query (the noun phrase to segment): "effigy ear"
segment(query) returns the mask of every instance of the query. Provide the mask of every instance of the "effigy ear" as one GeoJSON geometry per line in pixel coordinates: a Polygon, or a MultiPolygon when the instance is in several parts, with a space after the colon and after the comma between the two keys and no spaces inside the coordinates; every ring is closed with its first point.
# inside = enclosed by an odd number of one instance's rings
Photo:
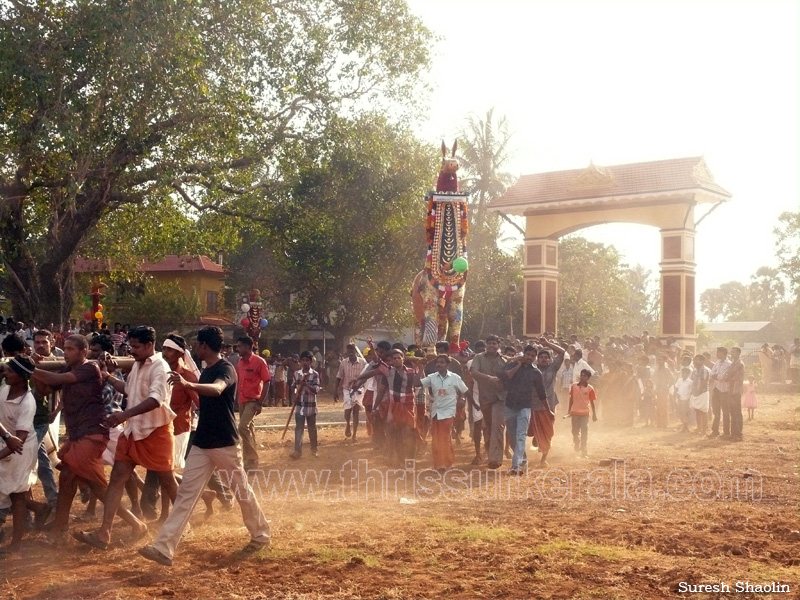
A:
{"type": "Polygon", "coordinates": [[[441,150],[443,159],[447,157],[446,156],[447,148],[444,140],[442,140],[441,150]]]}
{"type": "Polygon", "coordinates": [[[454,159],[456,154],[457,148],[457,140],[454,140],[454,143],[452,149],[452,156],[454,159]]]}

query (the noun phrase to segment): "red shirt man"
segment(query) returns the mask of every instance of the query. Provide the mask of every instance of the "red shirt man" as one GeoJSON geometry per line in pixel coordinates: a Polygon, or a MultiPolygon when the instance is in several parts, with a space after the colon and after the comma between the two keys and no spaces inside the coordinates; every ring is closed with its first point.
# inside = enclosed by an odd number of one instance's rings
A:
{"type": "Polygon", "coordinates": [[[241,439],[244,465],[246,470],[257,467],[259,462],[255,437],[254,417],[260,413],[262,405],[267,399],[270,377],[269,369],[265,361],[260,357],[253,354],[254,340],[248,336],[242,336],[238,341],[236,349],[240,357],[235,367],[238,378],[239,421],[238,430],[241,439]]]}

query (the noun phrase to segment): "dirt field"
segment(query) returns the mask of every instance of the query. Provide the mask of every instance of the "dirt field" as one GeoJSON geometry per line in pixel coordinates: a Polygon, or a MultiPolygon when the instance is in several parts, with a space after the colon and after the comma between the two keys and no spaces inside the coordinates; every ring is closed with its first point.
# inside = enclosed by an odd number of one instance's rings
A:
{"type": "MultiPolygon", "coordinates": [[[[568,421],[558,419],[549,470],[515,478],[469,466],[472,455],[469,439],[457,451],[457,470],[440,483],[430,467],[429,453],[421,458],[414,473],[386,473],[386,466],[364,438],[354,445],[344,441],[341,427],[322,429],[320,457],[289,461],[289,440],[281,444],[279,431],[259,431],[263,472],[254,483],[272,527],[272,548],[247,556],[239,552],[249,539],[237,511],[215,513],[204,524],[198,507],[191,532],[183,539],[171,569],[146,561],[123,542],[127,531],[120,522],[114,534],[121,539],[108,551],[90,550],[71,540],[65,547],[52,549],[33,537],[18,556],[1,559],[2,599],[43,598],[165,598],[331,598],[795,598],[800,597],[800,529],[798,514],[798,423],[800,395],[761,395],[755,421],[745,423],[744,443],[703,439],[671,430],[604,428],[602,422],[590,425],[590,459],[580,459],[572,452],[568,421]],[[762,586],[776,581],[790,587],[790,593],[734,593],[737,581],[762,586]],[[732,593],[679,593],[681,581],[690,585],[726,583],[732,593]]],[[[273,409],[262,421],[285,419],[284,409],[273,409]]]]}

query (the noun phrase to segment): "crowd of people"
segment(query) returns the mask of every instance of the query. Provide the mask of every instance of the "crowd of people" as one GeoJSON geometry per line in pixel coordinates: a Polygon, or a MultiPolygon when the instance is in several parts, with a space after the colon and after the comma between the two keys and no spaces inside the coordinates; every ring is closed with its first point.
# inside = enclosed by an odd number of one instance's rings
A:
{"type": "MultiPolygon", "coordinates": [[[[108,549],[116,516],[129,526],[131,541],[141,540],[148,531],[146,520],[158,520],[161,526],[155,541],[139,550],[144,557],[169,566],[196,502],[202,499],[210,513],[215,501],[230,509],[234,499],[231,489],[248,490],[247,472],[260,466],[254,419],[267,407],[291,406],[296,430],[290,460],[301,460],[306,432],[312,457],[318,455],[317,417],[319,393],[325,388],[342,406],[346,440],[356,443],[363,418],[365,436],[390,465],[401,468],[429,453],[433,468],[443,472],[455,465],[455,446],[463,444],[465,430],[475,447],[472,464],[498,470],[510,458],[509,476],[527,473],[529,452],[539,452],[538,466],[546,468],[557,415],[570,419],[575,453],[587,458],[589,423],[601,417],[607,426],[678,427],[681,432],[742,440],[744,406],[752,420],[757,405],[755,376],[742,361],[741,349],[720,347],[715,355],[686,353],[672,340],[643,335],[579,340],[577,334],[564,339],[549,334],[530,340],[507,340],[494,335],[456,348],[443,341],[430,350],[386,341],[347,345],[343,356],[330,349],[323,357],[318,348],[285,357],[263,349],[247,335],[228,345],[220,328],[201,328],[192,346],[179,334],[167,334],[158,345],[153,328],[116,325],[86,334],[74,323],[58,332],[15,324],[0,340],[5,358],[0,377],[0,520],[13,519],[10,552],[18,548],[28,528],[45,529],[45,540],[59,545],[68,532],[73,501],[79,492],[89,519],[98,500],[103,503],[102,523],[95,531],[73,530],[72,537],[95,548],[108,549]],[[45,502],[35,501],[30,487],[40,481],[45,502]],[[58,441],[58,418],[65,424],[66,440],[58,441]],[[61,359],[55,370],[45,363],[61,359]]],[[[246,549],[252,552],[269,544],[269,527],[254,495],[236,494],[251,539],[246,549]]],[[[800,351],[797,341],[787,355],[800,351]]]]}

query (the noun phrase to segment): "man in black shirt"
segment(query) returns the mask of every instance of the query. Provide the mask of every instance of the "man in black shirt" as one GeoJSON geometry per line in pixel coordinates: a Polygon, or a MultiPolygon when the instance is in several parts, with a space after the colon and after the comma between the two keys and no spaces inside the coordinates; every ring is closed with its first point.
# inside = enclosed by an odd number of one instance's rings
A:
{"type": "Polygon", "coordinates": [[[219,469],[223,478],[229,479],[230,488],[236,491],[244,523],[252,538],[243,551],[253,552],[268,546],[270,541],[270,528],[247,481],[234,414],[236,400],[237,380],[234,367],[220,355],[223,342],[223,333],[218,327],[208,326],[200,330],[197,337],[196,355],[200,361],[205,361],[207,366],[202,372],[198,383],[190,383],[174,372],[170,374],[170,383],[197,392],[200,400],[198,424],[173,509],[152,544],[140,548],[139,553],[146,558],[170,567],[175,549],[188,522],[194,507],[215,468],[219,469]]]}
{"type": "Polygon", "coordinates": [[[514,360],[507,362],[499,378],[506,384],[507,394],[505,404],[506,426],[514,443],[512,462],[512,467],[508,474],[521,475],[527,462],[526,451],[527,435],[533,411],[546,411],[551,414],[541,372],[534,364],[537,358],[537,349],[529,344],[524,350],[523,355],[514,360]]]}

